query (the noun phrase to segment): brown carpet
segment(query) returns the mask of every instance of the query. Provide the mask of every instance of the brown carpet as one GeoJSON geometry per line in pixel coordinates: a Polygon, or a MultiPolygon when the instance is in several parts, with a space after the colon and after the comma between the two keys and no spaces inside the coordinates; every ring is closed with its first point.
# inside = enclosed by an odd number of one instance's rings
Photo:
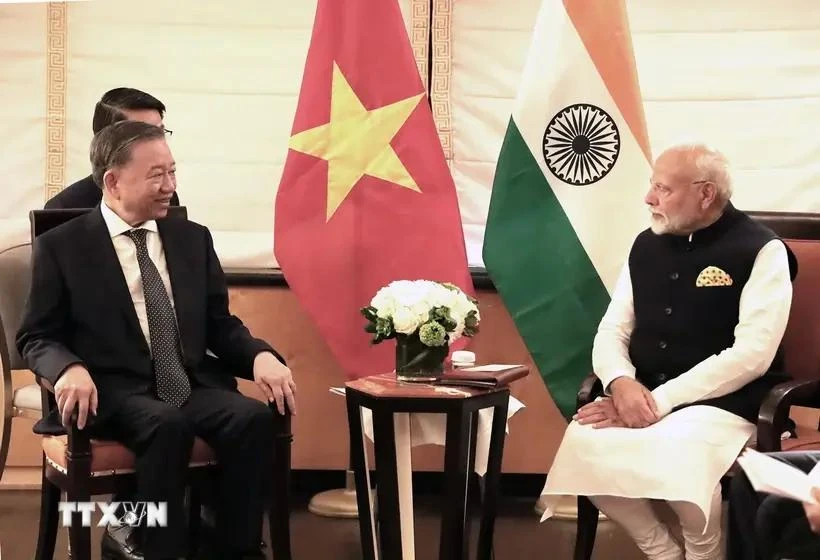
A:
{"type": "MultiPolygon", "coordinates": [[[[495,535],[495,560],[543,559],[559,560],[572,558],[575,529],[573,523],[553,520],[540,524],[532,508],[533,500],[507,500],[501,502],[495,535]]],[[[358,527],[356,520],[343,520],[318,517],[307,511],[307,497],[294,504],[292,519],[292,547],[294,560],[359,560],[361,556],[358,527]]],[[[39,511],[39,493],[35,491],[2,491],[0,495],[0,544],[3,560],[33,560],[36,546],[39,511]]],[[[416,507],[416,557],[420,560],[438,559],[438,541],[440,529],[437,501],[431,497],[423,496],[414,499],[416,507]]],[[[642,556],[624,534],[609,522],[604,522],[599,527],[594,560],[640,560],[642,556]]],[[[67,558],[67,532],[60,528],[54,560],[67,558]]],[[[99,544],[102,529],[93,528],[93,559],[99,560],[99,544]]],[[[472,522],[472,529],[477,535],[478,522],[472,522]]],[[[474,534],[471,545],[476,546],[474,534]]]]}

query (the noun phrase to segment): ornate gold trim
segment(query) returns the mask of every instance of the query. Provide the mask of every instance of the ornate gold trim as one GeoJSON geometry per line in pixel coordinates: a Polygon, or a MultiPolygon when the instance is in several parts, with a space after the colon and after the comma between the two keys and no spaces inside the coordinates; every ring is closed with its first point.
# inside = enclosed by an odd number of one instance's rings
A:
{"type": "Polygon", "coordinates": [[[434,5],[432,21],[432,66],[430,94],[433,116],[445,156],[448,161],[453,160],[452,117],[450,96],[452,79],[452,16],[454,0],[433,0],[434,5]]]}
{"type": "Polygon", "coordinates": [[[428,80],[428,65],[430,22],[430,0],[411,0],[411,28],[410,39],[415,59],[425,90],[429,87],[428,80]]]}
{"type": "MultiPolygon", "coordinates": [[[[123,469],[112,469],[91,471],[89,475],[93,478],[135,473],[135,469],[131,468],[125,468],[123,469]]],[[[210,467],[218,464],[217,460],[213,459],[202,462],[191,462],[188,466],[189,469],[193,468],[210,467]]],[[[67,475],[67,469],[59,464],[49,457],[47,455],[45,458],[49,465],[63,475],[67,475]]]]}
{"type": "Polygon", "coordinates": [[[67,2],[49,2],[47,10],[47,94],[46,107],[47,111],[46,132],[46,176],[45,195],[46,201],[64,189],[65,159],[66,99],[66,63],[67,41],[67,2]]]}

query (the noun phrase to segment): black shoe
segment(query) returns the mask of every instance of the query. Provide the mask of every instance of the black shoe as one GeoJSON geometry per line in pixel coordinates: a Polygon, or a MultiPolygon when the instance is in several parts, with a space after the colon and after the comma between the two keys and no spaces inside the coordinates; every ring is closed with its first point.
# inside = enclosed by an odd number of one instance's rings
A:
{"type": "Polygon", "coordinates": [[[144,556],[139,543],[136,528],[127,525],[115,526],[108,525],[103,535],[101,546],[101,556],[102,560],[144,560],[144,556]]]}

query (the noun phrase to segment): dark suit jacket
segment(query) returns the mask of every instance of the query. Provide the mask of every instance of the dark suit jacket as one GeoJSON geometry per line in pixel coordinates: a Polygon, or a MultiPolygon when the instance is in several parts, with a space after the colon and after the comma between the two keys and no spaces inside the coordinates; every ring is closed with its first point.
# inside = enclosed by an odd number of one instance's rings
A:
{"type": "MultiPolygon", "coordinates": [[[[33,246],[31,291],[16,340],[18,350],[35,374],[55,383],[62,372],[72,364],[83,363],[89,371],[98,389],[98,422],[126,395],[152,392],[154,380],[150,350],[139,324],[135,309],[110,236],[99,207],[37,237],[33,246]]],[[[254,358],[259,352],[268,351],[281,358],[266,342],[253,337],[239,319],[229,313],[227,287],[223,271],[214,250],[210,232],[202,225],[180,218],[158,219],[158,229],[163,243],[175,304],[185,365],[195,381],[207,386],[235,388],[235,376],[251,379],[254,358]],[[206,348],[216,354],[222,367],[217,369],[206,357],[206,348]]]]}
{"type": "MultiPolygon", "coordinates": [[[[91,175],[78,181],[65,188],[59,193],[45,203],[45,209],[93,208],[100,204],[102,197],[102,191],[95,183],[92,176],[91,175]]],[[[170,204],[177,207],[179,203],[178,194],[174,192],[170,204]]]]}

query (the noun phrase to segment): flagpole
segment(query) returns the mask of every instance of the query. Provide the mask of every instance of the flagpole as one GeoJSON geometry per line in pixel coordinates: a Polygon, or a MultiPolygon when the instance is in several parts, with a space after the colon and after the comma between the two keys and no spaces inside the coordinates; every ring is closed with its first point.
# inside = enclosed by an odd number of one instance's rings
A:
{"type": "Polygon", "coordinates": [[[350,440],[348,452],[348,467],[345,474],[345,487],[321,492],[313,496],[309,504],[308,508],[311,513],[319,516],[337,518],[358,518],[358,509],[354,474],[351,466],[352,448],[353,442],[350,440]]]}

